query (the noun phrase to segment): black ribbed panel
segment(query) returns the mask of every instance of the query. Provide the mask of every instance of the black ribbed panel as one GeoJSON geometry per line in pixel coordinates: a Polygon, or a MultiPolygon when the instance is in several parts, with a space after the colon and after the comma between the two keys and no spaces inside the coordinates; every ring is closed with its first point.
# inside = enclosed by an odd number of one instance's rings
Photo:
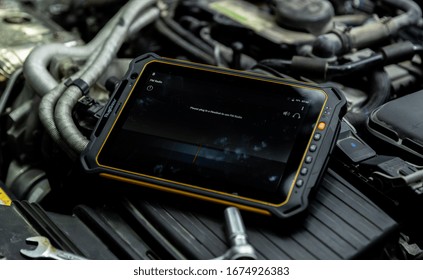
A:
{"type": "MultiPolygon", "coordinates": [[[[260,259],[350,259],[366,257],[366,250],[378,245],[394,233],[397,226],[396,222],[362,194],[332,171],[329,170],[323,179],[321,185],[311,203],[307,214],[296,221],[287,221],[243,213],[244,218],[250,243],[254,246],[260,259]]],[[[203,210],[196,212],[188,211],[189,207],[183,209],[167,204],[166,205],[150,201],[138,204],[142,210],[155,226],[159,228],[166,237],[189,258],[208,259],[224,253],[227,248],[223,216],[215,213],[209,214],[203,210]]]]}

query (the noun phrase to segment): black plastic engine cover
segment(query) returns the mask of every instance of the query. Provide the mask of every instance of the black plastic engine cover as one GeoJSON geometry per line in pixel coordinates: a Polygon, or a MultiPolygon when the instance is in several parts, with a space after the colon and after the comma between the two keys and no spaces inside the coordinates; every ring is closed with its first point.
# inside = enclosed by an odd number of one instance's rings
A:
{"type": "MultiPolygon", "coordinates": [[[[200,207],[180,201],[167,202],[152,199],[144,200],[123,198],[115,204],[94,208],[82,205],[75,207],[73,215],[58,214],[44,211],[39,205],[25,202],[15,202],[10,206],[0,206],[0,254],[8,259],[25,259],[19,252],[23,248],[30,249],[31,245],[25,243],[26,238],[36,235],[45,235],[58,248],[93,259],[210,259],[221,255],[228,250],[222,206],[200,207]]],[[[397,223],[368,199],[330,169],[323,179],[321,186],[304,217],[287,222],[250,213],[242,213],[249,240],[256,251],[259,259],[360,259],[373,257],[368,253],[375,252],[396,236],[397,223]]]]}
{"type": "MultiPolygon", "coordinates": [[[[308,213],[303,218],[287,222],[246,213],[242,213],[246,227],[249,241],[256,250],[259,259],[351,259],[370,258],[369,249],[373,249],[395,235],[397,225],[395,221],[347,182],[330,169],[326,174],[316,195],[315,199],[311,202],[308,213]]],[[[189,205],[183,208],[173,205],[147,201],[137,203],[137,206],[170,242],[190,259],[209,259],[221,255],[228,249],[223,218],[223,213],[211,213],[210,209],[206,210],[192,211],[189,205]]]]}

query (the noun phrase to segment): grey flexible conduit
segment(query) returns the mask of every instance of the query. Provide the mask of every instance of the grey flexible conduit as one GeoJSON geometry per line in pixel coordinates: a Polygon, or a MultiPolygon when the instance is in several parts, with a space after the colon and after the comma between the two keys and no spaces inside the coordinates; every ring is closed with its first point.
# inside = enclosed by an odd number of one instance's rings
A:
{"type": "MultiPolygon", "coordinates": [[[[121,17],[111,33],[102,46],[101,50],[93,59],[92,63],[88,62],[89,67],[84,70],[80,78],[90,86],[96,81],[115,56],[120,47],[126,38],[132,22],[135,20],[140,12],[156,1],[142,1],[134,0],[129,3],[130,6],[121,17]]],[[[58,100],[55,108],[54,119],[60,134],[65,142],[75,151],[79,154],[85,149],[88,143],[88,139],[78,130],[72,119],[72,110],[78,100],[83,94],[79,88],[75,86],[69,86],[58,100]]]]}
{"type": "Polygon", "coordinates": [[[31,52],[25,61],[24,66],[24,74],[28,82],[38,95],[43,96],[57,86],[58,82],[54,78],[47,69],[49,64],[53,57],[60,56],[65,56],[84,59],[90,56],[104,41],[109,36],[111,31],[116,24],[122,12],[122,8],[88,44],[80,46],[67,47],[66,45],[59,43],[54,43],[38,46],[31,52]]]}
{"type": "MultiPolygon", "coordinates": [[[[71,158],[75,158],[76,154],[73,149],[69,147],[70,146],[64,142],[58,130],[54,118],[54,109],[59,98],[67,88],[65,85],[65,81],[63,81],[48,92],[42,99],[39,110],[40,119],[50,136],[71,158]]],[[[143,27],[156,19],[159,13],[157,8],[151,8],[141,16],[134,21],[129,30],[130,35],[131,34],[138,31],[143,27]]],[[[86,63],[82,69],[71,77],[72,80],[77,78],[95,63],[95,59],[101,51],[101,48],[97,48],[92,53],[89,60],[86,63]]],[[[119,18],[115,16],[106,26],[108,33],[103,30],[100,32],[106,35],[100,35],[105,39],[110,36],[110,34],[113,29],[109,28],[111,22],[117,23],[119,18]]],[[[124,6],[118,14],[121,15],[126,6],[124,6]]],[[[155,1],[150,1],[146,3],[154,4],[155,1]]],[[[72,122],[71,116],[68,116],[68,120],[72,122]]],[[[43,68],[41,64],[39,67],[43,68]]],[[[99,38],[99,34],[96,38],[99,38]]],[[[100,43],[104,43],[104,41],[100,43]]]]}

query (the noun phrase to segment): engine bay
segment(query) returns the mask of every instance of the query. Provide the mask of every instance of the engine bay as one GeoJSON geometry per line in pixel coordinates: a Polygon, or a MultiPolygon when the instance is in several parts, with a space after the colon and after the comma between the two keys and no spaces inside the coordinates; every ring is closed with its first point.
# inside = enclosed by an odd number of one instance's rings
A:
{"type": "MultiPolygon", "coordinates": [[[[319,162],[327,171],[319,177],[319,185],[310,192],[310,205],[305,211],[289,219],[282,220],[242,211],[248,237],[257,259],[423,259],[423,235],[420,214],[423,209],[423,60],[423,2],[419,0],[170,0],[98,0],[76,1],[54,0],[0,1],[0,215],[0,259],[25,259],[14,246],[25,246],[25,238],[35,235],[48,236],[59,248],[94,259],[210,259],[222,257],[229,246],[225,236],[224,206],[146,188],[135,188],[124,181],[115,181],[86,172],[81,164],[81,156],[90,144],[103,117],[116,113],[116,98],[122,86],[135,87],[139,72],[127,72],[131,61],[140,56],[153,53],[159,56],[195,65],[265,77],[320,88],[332,88],[346,99],[346,109],[330,147],[330,159],[319,162]],[[11,235],[19,237],[17,243],[10,242],[11,235]]],[[[178,118],[186,122],[195,113],[224,99],[217,90],[220,81],[211,75],[200,82],[172,79],[173,86],[189,85],[192,97],[204,87],[203,95],[199,94],[189,107],[192,115],[183,115],[179,107],[181,100],[177,98],[163,108],[176,116],[168,118],[163,137],[169,138],[178,118]],[[219,93],[206,102],[206,88],[219,93]]],[[[246,161],[254,154],[275,158],[278,151],[269,151],[271,141],[283,141],[284,131],[275,140],[271,136],[252,145],[247,132],[240,138],[250,150],[250,155],[234,148],[234,156],[246,161]]],[[[229,187],[235,181],[248,186],[258,168],[254,165],[228,175],[232,178],[198,168],[199,181],[226,180],[229,187]]],[[[212,131],[215,126],[233,133],[226,119],[205,125],[197,124],[198,132],[185,131],[193,143],[202,136],[215,146],[228,139],[220,136],[218,144],[212,131]]],[[[293,121],[302,116],[297,112],[309,104],[303,100],[290,100],[274,116],[293,121]]],[[[269,111],[257,100],[251,99],[247,109],[225,116],[234,121],[249,112],[269,111]]],[[[159,88],[164,80],[171,80],[170,75],[152,78],[154,83],[145,85],[147,91],[159,88]]],[[[155,146],[167,147],[172,144],[155,139],[144,153],[155,157],[155,146]]],[[[334,108],[322,105],[316,115],[330,118],[334,108]]],[[[124,167],[127,160],[112,150],[111,157],[124,167]]],[[[318,156],[312,152],[301,158],[305,166],[318,156]]],[[[321,138],[319,134],[303,145],[307,151],[321,138]]],[[[125,151],[128,157],[142,157],[128,145],[125,151]]],[[[254,86],[247,83],[239,91],[245,94],[254,86]]],[[[230,103],[242,106],[241,94],[230,103]]],[[[168,174],[176,174],[176,167],[169,163],[168,174]]],[[[134,118],[132,127],[141,126],[142,120],[134,118]]],[[[150,130],[158,133],[157,124],[152,122],[150,130]]],[[[322,130],[315,121],[312,129],[322,130]]],[[[245,190],[232,190],[233,196],[245,190]]],[[[240,131],[253,128],[237,126],[240,131]]],[[[196,76],[186,69],[187,77],[196,76]]],[[[162,114],[150,112],[155,118],[162,114]]]]}

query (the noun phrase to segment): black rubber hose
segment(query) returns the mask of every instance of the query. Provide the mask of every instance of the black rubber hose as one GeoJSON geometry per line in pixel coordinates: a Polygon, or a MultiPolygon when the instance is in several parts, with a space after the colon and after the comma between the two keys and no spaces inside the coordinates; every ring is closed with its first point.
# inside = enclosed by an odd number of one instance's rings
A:
{"type": "Polygon", "coordinates": [[[177,34],[172,31],[161,19],[160,19],[156,21],[156,27],[159,32],[174,43],[186,51],[194,57],[200,61],[209,64],[215,64],[215,62],[214,58],[210,55],[189,42],[184,39],[177,34]]]}
{"type": "Polygon", "coordinates": [[[376,67],[380,66],[384,64],[385,58],[383,54],[378,53],[367,58],[354,62],[347,63],[342,65],[328,65],[326,77],[331,78],[339,76],[343,76],[354,73],[361,72],[366,72],[376,67]]]}
{"type": "Polygon", "coordinates": [[[251,69],[252,72],[255,72],[260,74],[269,75],[281,78],[288,79],[293,79],[293,78],[285,74],[281,73],[277,71],[273,68],[262,64],[255,64],[251,69]]]}
{"type": "Polygon", "coordinates": [[[312,51],[315,56],[323,58],[331,58],[343,52],[345,48],[346,42],[348,42],[348,37],[346,40],[342,40],[341,36],[346,38],[346,34],[342,34],[328,33],[329,34],[320,35],[314,42],[312,51]]]}
{"type": "Polygon", "coordinates": [[[401,10],[405,12],[405,13],[394,18],[392,20],[397,26],[398,29],[396,31],[403,27],[414,24],[422,17],[422,12],[420,7],[418,4],[411,0],[383,0],[381,1],[385,3],[401,10]]]}
{"type": "Polygon", "coordinates": [[[349,29],[348,32],[342,32],[334,30],[333,32],[319,36],[313,44],[313,54],[319,57],[326,58],[331,58],[350,51],[355,48],[360,49],[385,40],[391,36],[396,35],[401,28],[415,24],[422,18],[422,12],[420,6],[413,1],[409,0],[382,0],[383,3],[390,5],[404,11],[404,13],[397,16],[386,22],[379,21],[356,27],[349,29]]]}
{"type": "Polygon", "coordinates": [[[369,92],[369,98],[362,108],[360,108],[360,112],[348,112],[345,117],[356,129],[364,128],[369,115],[371,112],[388,101],[390,97],[391,89],[391,82],[388,74],[382,69],[377,70],[372,72],[368,77],[368,84],[370,85],[369,92]]]}
{"type": "Polygon", "coordinates": [[[164,24],[166,24],[169,29],[170,29],[176,33],[184,39],[211,56],[213,55],[214,51],[212,47],[185,29],[177,22],[171,18],[169,17],[163,17],[162,19],[164,24]]]}
{"type": "Polygon", "coordinates": [[[413,58],[414,55],[423,55],[423,46],[414,44],[407,41],[405,42],[396,43],[382,48],[380,52],[359,61],[347,63],[340,65],[331,65],[324,59],[305,57],[295,56],[292,60],[270,59],[266,59],[259,62],[260,65],[262,65],[273,68],[283,73],[293,73],[301,76],[323,80],[327,80],[334,77],[344,76],[356,73],[362,72],[364,73],[376,68],[405,61],[413,58]]]}
{"type": "Polygon", "coordinates": [[[273,68],[283,73],[292,73],[309,78],[314,78],[322,80],[327,80],[334,77],[345,76],[349,74],[360,72],[366,72],[376,67],[383,65],[385,57],[381,54],[376,54],[374,55],[356,62],[352,62],[341,65],[330,65],[324,60],[316,58],[302,57],[294,57],[292,61],[288,60],[272,59],[261,60],[259,64],[273,68]]]}
{"type": "Polygon", "coordinates": [[[370,86],[370,97],[363,107],[362,106],[361,111],[367,115],[371,113],[375,109],[382,105],[388,101],[390,97],[391,81],[388,74],[382,69],[378,69],[380,70],[373,71],[368,78],[370,86]]]}
{"type": "Polygon", "coordinates": [[[283,73],[287,73],[292,72],[292,62],[291,60],[273,59],[264,59],[266,60],[262,60],[257,64],[259,68],[260,67],[263,66],[267,68],[268,67],[273,68],[279,72],[283,73]]]}

